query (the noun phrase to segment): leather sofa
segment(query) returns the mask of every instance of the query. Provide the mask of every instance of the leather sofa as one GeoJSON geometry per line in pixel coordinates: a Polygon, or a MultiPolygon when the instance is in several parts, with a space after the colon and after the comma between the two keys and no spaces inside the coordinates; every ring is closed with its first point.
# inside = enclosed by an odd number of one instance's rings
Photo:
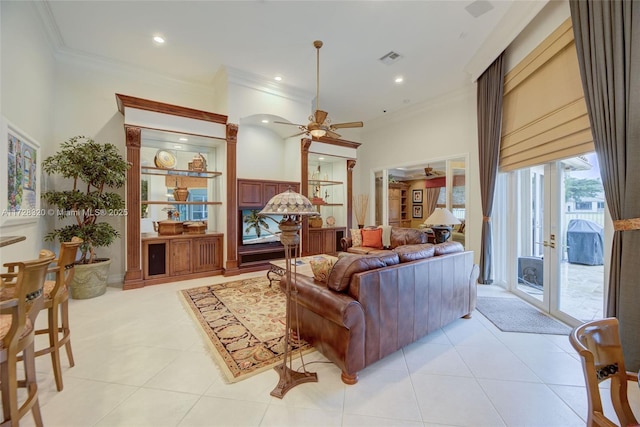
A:
{"type": "MultiPolygon", "coordinates": [[[[296,291],[291,303],[294,315],[292,329],[340,368],[342,381],[347,384],[355,384],[362,369],[426,335],[462,317],[469,317],[476,305],[478,266],[473,263],[473,252],[467,251],[458,242],[446,242],[441,244],[402,245],[393,250],[380,251],[373,255],[344,254],[336,261],[326,282],[317,281],[312,277],[297,275],[293,279],[296,291]]],[[[285,286],[284,279],[279,285],[285,286]]]]}
{"type": "MultiPolygon", "coordinates": [[[[390,245],[386,248],[378,248],[363,246],[353,246],[353,241],[351,237],[343,237],[340,242],[343,251],[346,252],[358,254],[374,254],[388,249],[392,250],[402,245],[423,244],[428,242],[428,235],[421,230],[417,229],[398,227],[391,227],[390,236],[390,245]]],[[[368,228],[377,228],[375,227],[365,227],[368,228]]]]}

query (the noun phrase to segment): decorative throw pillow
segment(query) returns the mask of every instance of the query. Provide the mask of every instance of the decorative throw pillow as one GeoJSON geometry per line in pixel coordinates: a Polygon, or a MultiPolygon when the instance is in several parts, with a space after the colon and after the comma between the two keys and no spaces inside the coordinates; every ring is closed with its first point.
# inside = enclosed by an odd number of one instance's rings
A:
{"type": "Polygon", "coordinates": [[[364,246],[362,244],[362,234],[361,229],[351,229],[350,231],[351,235],[352,245],[354,247],[364,246]]]}
{"type": "Polygon", "coordinates": [[[391,245],[391,232],[392,226],[384,225],[380,225],[378,228],[382,229],[382,244],[384,248],[389,248],[391,245]]]}
{"type": "Polygon", "coordinates": [[[315,280],[321,282],[326,283],[335,261],[322,257],[314,257],[309,260],[311,267],[315,280]]]}
{"type": "Polygon", "coordinates": [[[382,240],[382,228],[377,228],[373,229],[362,229],[362,246],[374,248],[379,249],[383,249],[382,240]]]}

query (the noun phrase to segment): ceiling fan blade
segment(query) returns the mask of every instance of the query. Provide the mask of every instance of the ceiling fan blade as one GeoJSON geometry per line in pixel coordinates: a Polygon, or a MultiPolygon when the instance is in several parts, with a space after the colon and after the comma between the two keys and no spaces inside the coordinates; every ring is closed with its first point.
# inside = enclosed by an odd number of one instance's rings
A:
{"type": "Polygon", "coordinates": [[[314,115],[315,117],[315,122],[321,125],[323,124],[328,114],[326,111],[320,110],[316,110],[314,115]]]}
{"type": "Polygon", "coordinates": [[[341,137],[341,135],[330,130],[327,130],[326,135],[328,137],[337,139],[341,137]]]}
{"type": "Polygon", "coordinates": [[[296,137],[301,135],[306,134],[306,131],[302,131],[304,132],[300,132],[296,134],[291,135],[286,137],[287,139],[290,138],[296,137]]]}
{"type": "Polygon", "coordinates": [[[361,122],[349,122],[343,123],[333,124],[330,126],[334,129],[346,128],[350,128],[363,127],[363,122],[359,121],[361,122]]]}
{"type": "Polygon", "coordinates": [[[293,123],[277,121],[273,121],[273,123],[278,124],[290,125],[295,126],[301,127],[305,127],[307,126],[293,123]]]}

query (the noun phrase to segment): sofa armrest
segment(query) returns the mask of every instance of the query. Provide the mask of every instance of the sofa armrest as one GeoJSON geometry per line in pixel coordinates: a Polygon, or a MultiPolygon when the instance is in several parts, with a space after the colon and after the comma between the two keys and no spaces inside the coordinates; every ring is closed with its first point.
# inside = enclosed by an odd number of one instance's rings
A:
{"type": "MultiPolygon", "coordinates": [[[[325,284],[321,284],[310,277],[299,275],[293,279],[298,293],[294,292],[294,299],[300,305],[326,319],[331,321],[336,324],[349,329],[360,322],[364,323],[364,312],[359,302],[354,299],[349,295],[328,289],[325,284]]],[[[286,285],[284,277],[279,286],[284,289],[286,285]]]]}
{"type": "Polygon", "coordinates": [[[352,245],[352,241],[351,237],[342,237],[340,241],[341,247],[343,252],[347,252],[348,248],[350,248],[352,245]]]}

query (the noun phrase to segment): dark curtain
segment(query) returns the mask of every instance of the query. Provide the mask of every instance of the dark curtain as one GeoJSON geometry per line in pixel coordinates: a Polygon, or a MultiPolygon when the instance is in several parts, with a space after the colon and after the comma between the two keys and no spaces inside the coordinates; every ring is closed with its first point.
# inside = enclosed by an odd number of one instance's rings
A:
{"type": "Polygon", "coordinates": [[[480,256],[480,274],[478,282],[484,284],[492,284],[492,264],[493,260],[492,243],[492,229],[490,220],[492,213],[496,180],[498,169],[502,116],[504,71],[503,60],[503,52],[494,62],[480,77],[477,83],[477,109],[480,181],[481,198],[483,217],[480,256]]]}
{"type": "Polygon", "coordinates": [[[640,137],[640,4],[634,1],[602,0],[571,0],[570,5],[573,27],[583,86],[596,150],[600,166],[605,195],[614,224],[614,231],[606,312],[606,316],[616,316],[620,323],[620,332],[627,370],[637,371],[640,367],[640,341],[637,336],[640,329],[640,235],[640,137]]]}

